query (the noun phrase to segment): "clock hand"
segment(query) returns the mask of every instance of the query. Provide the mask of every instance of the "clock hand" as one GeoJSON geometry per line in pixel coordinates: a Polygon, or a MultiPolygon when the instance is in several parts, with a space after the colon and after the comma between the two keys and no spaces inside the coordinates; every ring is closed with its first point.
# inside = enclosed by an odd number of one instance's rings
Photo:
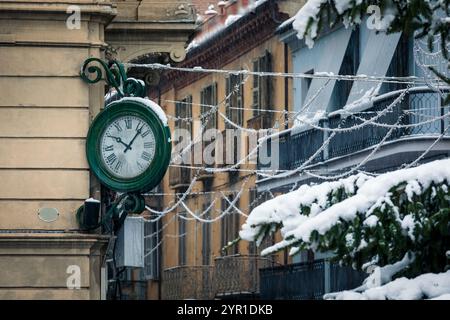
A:
{"type": "Polygon", "coordinates": [[[128,145],[126,145],[126,147],[124,151],[125,154],[128,151],[126,150],[131,150],[131,146],[134,141],[141,132],[144,125],[143,123],[142,125],[139,129],[137,126],[136,131],[137,131],[135,135],[128,145]]]}
{"type": "MultiPolygon", "coordinates": [[[[120,143],[124,145],[128,148],[128,145],[122,141],[120,137],[113,136],[109,135],[106,136],[114,139],[115,139],[117,143],[120,143]]],[[[131,147],[130,148],[131,150],[131,147]]]]}

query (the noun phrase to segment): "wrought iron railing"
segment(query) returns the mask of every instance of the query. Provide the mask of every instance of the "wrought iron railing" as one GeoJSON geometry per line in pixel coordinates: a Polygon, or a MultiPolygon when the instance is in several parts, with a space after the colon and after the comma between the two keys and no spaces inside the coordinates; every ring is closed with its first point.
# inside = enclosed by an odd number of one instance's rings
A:
{"type": "MultiPolygon", "coordinates": [[[[278,137],[279,169],[284,170],[294,169],[305,163],[305,161],[310,160],[309,164],[315,164],[322,161],[348,155],[374,146],[381,142],[391,128],[370,123],[352,130],[339,132],[331,139],[329,144],[315,158],[311,158],[327,139],[331,133],[315,128],[308,129],[294,134],[290,132],[283,133],[278,137]]],[[[394,92],[375,98],[372,105],[366,107],[351,116],[336,112],[325,119],[319,121],[316,125],[323,128],[349,128],[361,124],[364,120],[371,119],[376,116],[383,110],[389,109],[375,120],[377,124],[397,125],[417,124],[449,113],[450,106],[443,106],[442,102],[448,90],[443,95],[423,87],[410,89],[400,101],[395,101],[402,92],[394,92]]],[[[444,132],[449,123],[448,117],[417,126],[403,127],[393,130],[385,141],[392,141],[407,137],[438,135],[444,132]]],[[[264,169],[264,164],[257,164],[259,168],[264,169]]],[[[445,134],[450,135],[450,131],[445,134]]],[[[271,143],[270,139],[267,143],[271,143]]]]}
{"type": "Polygon", "coordinates": [[[261,269],[260,274],[261,279],[260,296],[263,299],[281,299],[304,300],[322,300],[324,293],[346,290],[355,288],[361,285],[367,274],[354,270],[349,267],[342,267],[335,263],[323,260],[306,263],[299,263],[283,266],[261,269]]]}
{"type": "Polygon", "coordinates": [[[213,266],[178,266],[176,267],[164,270],[162,274],[162,299],[167,300],[198,299],[210,299],[214,298],[212,283],[213,270],[213,266]]]}
{"type": "Polygon", "coordinates": [[[269,267],[273,265],[270,259],[261,257],[256,255],[233,255],[215,258],[214,265],[208,266],[180,266],[164,270],[162,274],[162,299],[204,299],[225,298],[229,296],[238,296],[242,297],[248,295],[254,297],[258,295],[260,286],[259,269],[269,267]]]}
{"type": "Polygon", "coordinates": [[[233,255],[220,257],[215,259],[214,278],[214,291],[216,297],[221,297],[229,295],[244,295],[246,294],[255,295],[259,294],[259,287],[260,283],[259,278],[259,269],[271,266],[272,264],[270,259],[254,255],[233,255]]]}

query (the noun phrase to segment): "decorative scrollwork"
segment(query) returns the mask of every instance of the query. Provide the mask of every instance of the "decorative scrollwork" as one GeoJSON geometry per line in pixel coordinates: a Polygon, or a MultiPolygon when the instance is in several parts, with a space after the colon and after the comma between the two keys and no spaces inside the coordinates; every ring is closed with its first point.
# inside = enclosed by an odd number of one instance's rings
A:
{"type": "Polygon", "coordinates": [[[135,79],[133,78],[128,78],[125,82],[124,86],[124,90],[129,96],[138,97],[144,97],[146,94],[145,85],[144,81],[135,79]]]}
{"type": "Polygon", "coordinates": [[[114,87],[120,97],[130,96],[137,97],[145,97],[146,93],[145,84],[142,80],[138,80],[133,78],[127,78],[127,76],[123,64],[115,60],[108,61],[108,63],[98,58],[88,58],[84,63],[81,69],[80,76],[86,83],[91,84],[97,83],[101,80],[104,80],[108,85],[114,87]],[[94,75],[94,77],[90,77],[90,75],[94,75]],[[94,63],[100,64],[98,66],[94,63]]]}

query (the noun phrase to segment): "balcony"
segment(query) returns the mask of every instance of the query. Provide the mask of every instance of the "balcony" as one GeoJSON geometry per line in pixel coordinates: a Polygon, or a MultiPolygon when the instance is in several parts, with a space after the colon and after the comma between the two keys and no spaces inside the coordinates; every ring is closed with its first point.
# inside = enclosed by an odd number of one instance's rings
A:
{"type": "MultiPolygon", "coordinates": [[[[293,170],[309,160],[307,167],[311,169],[321,169],[321,167],[333,164],[337,167],[336,163],[340,162],[342,166],[354,164],[348,159],[357,155],[366,154],[384,139],[390,128],[372,124],[368,124],[359,128],[344,132],[337,133],[323,150],[313,158],[313,156],[328,138],[331,133],[313,128],[292,134],[289,132],[281,134],[278,138],[279,146],[279,170],[293,170]]],[[[442,105],[441,95],[426,88],[422,87],[411,89],[404,97],[404,99],[375,121],[379,124],[395,125],[398,120],[401,125],[416,124],[448,113],[450,108],[442,105]]],[[[316,124],[323,128],[349,128],[362,123],[364,120],[371,119],[392,104],[398,97],[401,92],[393,92],[375,98],[372,104],[359,110],[351,116],[346,116],[338,112],[331,113],[327,118],[320,121],[316,124]]],[[[396,143],[407,143],[411,152],[422,152],[426,149],[415,148],[411,145],[411,141],[424,141],[428,139],[435,140],[437,136],[443,133],[449,122],[448,117],[417,126],[394,129],[391,134],[385,141],[386,147],[392,146],[396,143]]],[[[450,134],[449,131],[442,140],[446,140],[450,134]]],[[[259,168],[264,169],[263,164],[258,164],[259,168]]],[[[376,165],[370,169],[379,170],[376,165]]],[[[403,163],[409,161],[408,159],[403,159],[403,163]]],[[[392,151],[391,155],[398,151],[392,151]]],[[[425,145],[429,146],[429,141],[425,145]]]]}
{"type": "Polygon", "coordinates": [[[260,282],[259,273],[259,269],[271,266],[272,264],[271,259],[250,255],[233,255],[229,256],[219,257],[215,259],[214,278],[214,291],[217,298],[237,297],[241,298],[246,297],[250,298],[259,296],[260,282]]]}
{"type": "Polygon", "coordinates": [[[247,127],[256,130],[271,128],[272,128],[273,114],[269,112],[262,112],[247,121],[247,127]]]}
{"type": "Polygon", "coordinates": [[[259,256],[245,255],[234,255],[215,258],[214,265],[208,266],[180,266],[164,270],[162,276],[162,299],[212,299],[243,298],[247,297],[251,298],[258,297],[260,285],[259,269],[272,266],[271,260],[259,256]]]}
{"type": "Polygon", "coordinates": [[[305,263],[299,263],[283,266],[261,269],[260,272],[261,283],[260,288],[260,294],[261,298],[266,300],[277,299],[302,300],[321,300],[325,293],[334,292],[352,289],[360,286],[368,274],[355,270],[350,267],[342,267],[335,263],[324,260],[317,260],[317,261],[305,263]]]}
{"type": "Polygon", "coordinates": [[[190,168],[182,167],[171,166],[169,169],[169,184],[172,189],[184,188],[189,186],[191,182],[191,172],[190,168]]]}
{"type": "Polygon", "coordinates": [[[179,266],[164,270],[162,274],[162,299],[165,300],[199,299],[205,300],[214,298],[212,287],[213,266],[179,266]]]}

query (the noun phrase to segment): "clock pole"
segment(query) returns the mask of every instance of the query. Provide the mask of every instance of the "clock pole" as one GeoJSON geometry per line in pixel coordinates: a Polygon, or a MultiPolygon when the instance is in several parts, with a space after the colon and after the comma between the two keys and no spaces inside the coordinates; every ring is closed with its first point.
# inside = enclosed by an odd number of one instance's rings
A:
{"type": "MultiPolygon", "coordinates": [[[[118,240],[124,242],[126,237],[119,234],[125,234],[126,226],[125,219],[130,214],[141,214],[145,209],[145,200],[142,194],[159,184],[168,168],[171,156],[171,136],[165,113],[157,104],[146,98],[147,90],[143,81],[127,77],[123,64],[117,61],[106,62],[97,58],[89,58],[84,62],[79,76],[88,84],[94,84],[102,80],[106,81],[109,87],[115,88],[119,100],[108,103],[92,122],[86,140],[86,155],[91,170],[101,183],[105,187],[120,194],[100,218],[101,202],[90,198],[78,210],[76,216],[81,230],[92,231],[101,227],[103,232],[111,235],[109,242],[106,262],[113,261],[113,281],[116,287],[112,290],[115,297],[119,282],[118,276],[121,272],[116,263],[116,244],[118,240]],[[132,128],[132,122],[134,118],[140,119],[135,132],[129,133],[132,128]],[[125,147],[124,151],[115,151],[112,143],[125,147]],[[124,162],[129,174],[119,174],[124,162]],[[107,145],[103,142],[105,135],[109,138],[107,145]],[[119,121],[125,121],[125,126],[121,127],[119,121]],[[133,170],[133,165],[139,166],[139,170],[133,170]],[[146,160],[146,166],[141,163],[146,160]]],[[[142,262],[144,256],[142,252],[142,262]]]]}

